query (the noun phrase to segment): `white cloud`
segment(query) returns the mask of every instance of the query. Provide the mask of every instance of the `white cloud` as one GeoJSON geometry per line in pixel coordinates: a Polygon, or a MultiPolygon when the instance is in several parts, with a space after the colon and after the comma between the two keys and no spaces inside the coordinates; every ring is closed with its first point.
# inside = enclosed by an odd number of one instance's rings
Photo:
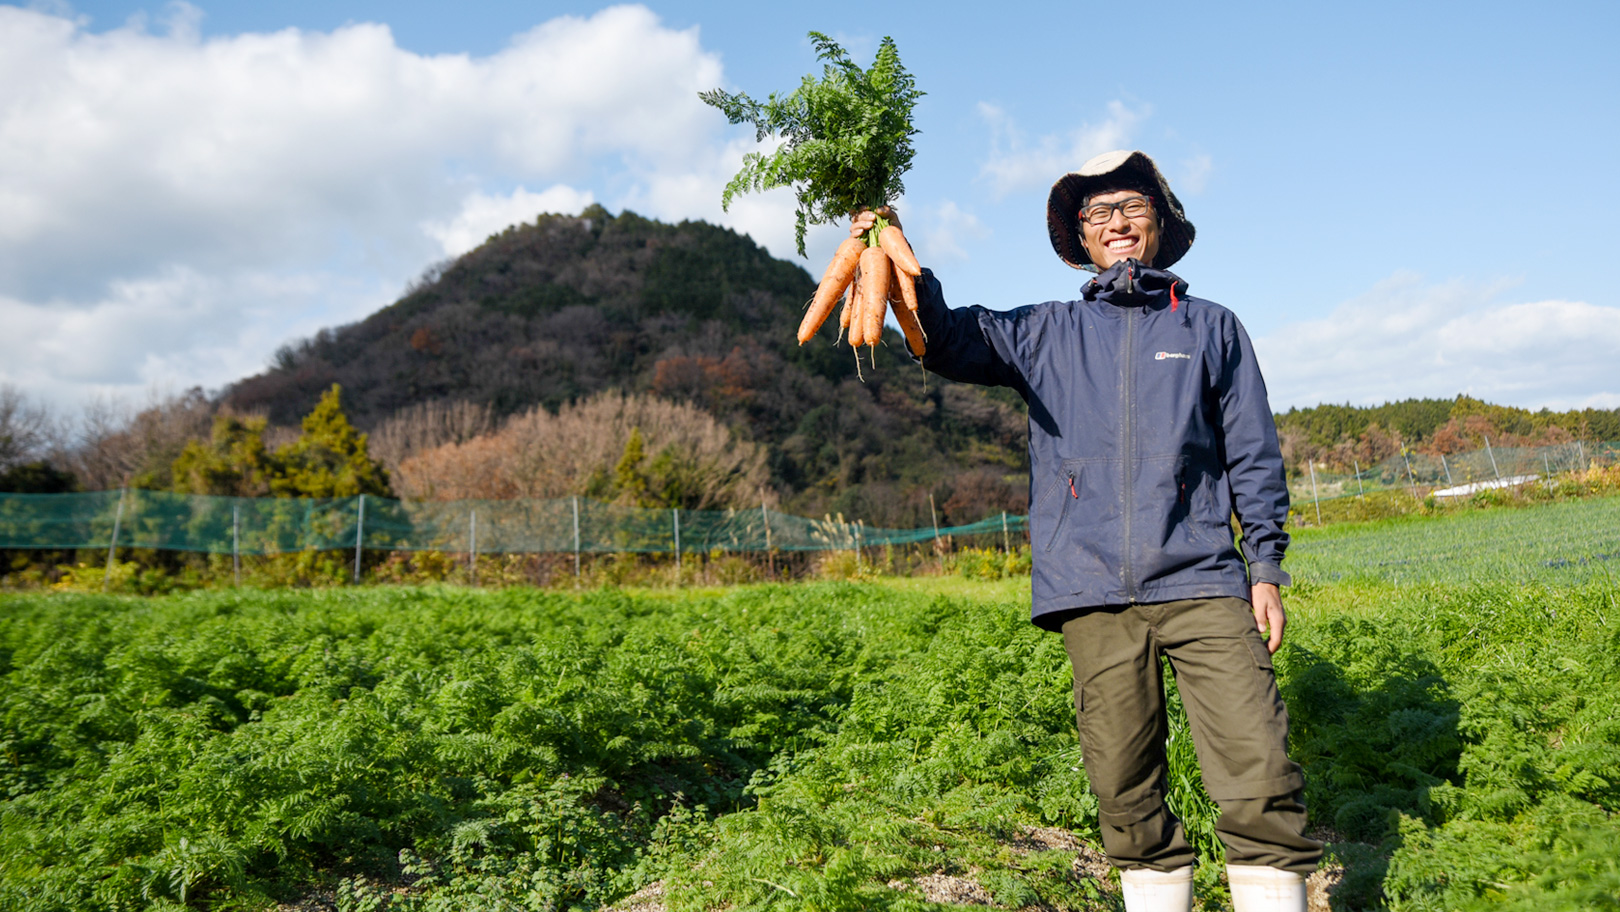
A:
{"type": "Polygon", "coordinates": [[[991,150],[981,169],[981,176],[989,181],[995,195],[1003,196],[1018,190],[1049,186],[1060,176],[1078,167],[1087,160],[1103,152],[1130,147],[1136,126],[1152,112],[1146,105],[1134,110],[1118,100],[1107,104],[1107,116],[1100,122],[1083,124],[1062,135],[1048,134],[1031,141],[1026,138],[1005,111],[993,104],[981,102],[977,110],[990,129],[991,150]]]}
{"type": "Polygon", "coordinates": [[[989,236],[990,231],[976,215],[960,208],[953,200],[945,200],[936,209],[929,221],[929,227],[922,232],[917,252],[924,261],[961,261],[969,259],[970,255],[967,248],[989,236]]]}
{"type": "Polygon", "coordinates": [[[450,220],[425,222],[422,229],[439,243],[447,256],[457,256],[477,247],[492,235],[507,227],[531,220],[540,213],[576,215],[595,201],[591,192],[559,184],[551,187],[540,193],[534,193],[520,186],[507,195],[493,195],[475,191],[463,200],[460,212],[450,220]]]}
{"type": "Polygon", "coordinates": [[[1499,302],[1503,288],[1454,282],[1427,285],[1415,274],[1400,273],[1380,283],[1369,292],[1337,307],[1325,317],[1292,324],[1254,342],[1275,408],[1328,402],[1376,403],[1415,397],[1452,397],[1460,392],[1503,404],[1561,409],[1620,403],[1620,374],[1614,370],[1615,352],[1620,351],[1620,307],[1562,300],[1499,302]]]}
{"type": "MultiPolygon", "coordinates": [[[[3,374],[69,398],[176,372],[178,385],[218,385],[258,369],[281,341],[380,307],[428,262],[547,209],[574,210],[598,198],[613,209],[644,203],[655,218],[718,217],[718,194],[746,145],[696,93],[724,83],[719,58],[701,47],[696,29],[669,30],[644,6],[623,6],[545,21],[489,56],[415,54],[399,47],[386,25],[352,24],[327,32],[296,30],[200,38],[195,7],[176,5],[157,33],[139,21],[98,33],[70,15],[0,5],[0,324],[8,327],[3,374]]],[[[720,222],[759,228],[776,254],[790,253],[791,235],[763,230],[792,208],[779,194],[749,199],[720,222]]]]}
{"type": "Polygon", "coordinates": [[[1178,191],[1178,196],[1185,194],[1200,194],[1207,188],[1208,180],[1214,169],[1213,159],[1208,154],[1197,153],[1184,160],[1175,174],[1167,175],[1173,190],[1178,191]]]}
{"type": "Polygon", "coordinates": [[[97,393],[136,398],[140,391],[157,387],[177,389],[236,377],[263,366],[271,352],[291,335],[307,335],[324,326],[360,319],[389,291],[378,284],[333,274],[245,272],[218,278],[184,267],[171,267],[152,277],[111,282],[104,296],[93,301],[32,303],[0,296],[0,312],[8,331],[0,335],[0,380],[20,385],[63,407],[97,393]]]}

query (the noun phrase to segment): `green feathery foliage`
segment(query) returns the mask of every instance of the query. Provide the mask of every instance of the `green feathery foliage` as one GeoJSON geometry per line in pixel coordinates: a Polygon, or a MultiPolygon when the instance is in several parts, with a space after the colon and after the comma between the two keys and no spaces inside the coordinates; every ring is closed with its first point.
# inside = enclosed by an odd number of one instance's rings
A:
{"type": "Polygon", "coordinates": [[[742,168],[726,187],[721,202],[726,209],[737,194],[793,186],[797,197],[796,238],[799,255],[805,255],[804,241],[807,225],[828,223],[862,209],[875,209],[899,197],[904,189],[901,177],[910,166],[914,151],[910,138],[919,132],[912,124],[912,108],[922,94],[901,63],[893,39],[884,37],[871,68],[864,70],[829,36],[813,31],[809,34],[825,64],[821,80],[807,74],[799,88],[784,97],[773,93],[763,102],[717,89],[699,94],[706,103],[722,110],[733,124],[753,123],[758,141],[780,136],[783,145],[769,155],[757,152],[746,154],[742,168]]]}

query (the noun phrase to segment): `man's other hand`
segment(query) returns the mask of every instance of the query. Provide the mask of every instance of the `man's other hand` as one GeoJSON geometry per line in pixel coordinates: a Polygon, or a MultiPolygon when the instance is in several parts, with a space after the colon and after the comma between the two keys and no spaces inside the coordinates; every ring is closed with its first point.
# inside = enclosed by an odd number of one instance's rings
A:
{"type": "Polygon", "coordinates": [[[876,211],[866,210],[852,214],[852,222],[850,232],[851,238],[859,238],[872,228],[876,220],[880,216],[886,219],[889,223],[899,227],[900,223],[898,215],[888,206],[881,206],[876,211]]]}
{"type": "Polygon", "coordinates": [[[1265,636],[1269,627],[1268,651],[1274,654],[1281,645],[1286,624],[1286,616],[1282,604],[1278,586],[1271,583],[1257,583],[1251,586],[1251,604],[1257,628],[1265,636]]]}

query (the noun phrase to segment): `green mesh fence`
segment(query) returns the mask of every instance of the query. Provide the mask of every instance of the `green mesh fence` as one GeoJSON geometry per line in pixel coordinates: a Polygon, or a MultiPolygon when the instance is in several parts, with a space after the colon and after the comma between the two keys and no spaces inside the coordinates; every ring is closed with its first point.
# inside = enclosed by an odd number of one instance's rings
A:
{"type": "Polygon", "coordinates": [[[1287,476],[1291,499],[1296,504],[1389,490],[1403,490],[1445,497],[1464,497],[1486,489],[1522,484],[1566,472],[1579,471],[1594,466],[1610,466],[1620,462],[1620,443],[1575,442],[1539,447],[1488,447],[1468,452],[1439,456],[1413,452],[1393,456],[1372,465],[1352,466],[1352,472],[1331,472],[1318,467],[1291,468],[1287,476]]]}
{"type": "MultiPolygon", "coordinates": [[[[216,497],[134,490],[48,495],[0,494],[0,549],[107,548],[115,539],[118,547],[222,553],[265,554],[334,549],[502,553],[593,552],[819,551],[920,543],[941,536],[1025,533],[1027,516],[997,514],[975,523],[944,528],[884,529],[836,519],[815,520],[764,509],[713,511],[639,509],[580,499],[516,501],[407,502],[373,497],[322,499],[216,497]]],[[[1463,496],[1488,487],[1526,483],[1553,474],[1620,462],[1620,443],[1574,443],[1548,447],[1496,447],[1442,457],[1407,452],[1344,475],[1313,469],[1289,472],[1289,487],[1295,504],[1391,489],[1405,489],[1442,496],[1463,496]]]]}
{"type": "MultiPolygon", "coordinates": [[[[581,499],[512,501],[406,502],[369,496],[331,499],[242,498],[187,495],[133,489],[77,494],[34,495],[0,494],[0,549],[105,548],[116,542],[117,547],[221,553],[265,554],[360,547],[367,550],[482,552],[487,553],[596,552],[824,551],[924,542],[935,538],[935,529],[883,529],[832,519],[818,521],[764,509],[717,511],[638,509],[581,499]]],[[[938,536],[1025,532],[1027,516],[998,514],[979,522],[939,529],[938,536]]]]}

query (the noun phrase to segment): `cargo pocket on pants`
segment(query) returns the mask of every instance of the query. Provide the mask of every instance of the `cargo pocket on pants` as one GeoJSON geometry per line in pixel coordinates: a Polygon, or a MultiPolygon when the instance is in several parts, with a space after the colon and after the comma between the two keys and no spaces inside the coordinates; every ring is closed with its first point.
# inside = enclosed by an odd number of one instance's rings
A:
{"type": "Polygon", "coordinates": [[[1287,712],[1279,693],[1272,656],[1257,631],[1251,636],[1244,636],[1243,641],[1253,661],[1253,672],[1255,676],[1255,686],[1259,692],[1269,695],[1272,707],[1266,718],[1267,729],[1276,737],[1286,741],[1288,725],[1287,712]]]}

